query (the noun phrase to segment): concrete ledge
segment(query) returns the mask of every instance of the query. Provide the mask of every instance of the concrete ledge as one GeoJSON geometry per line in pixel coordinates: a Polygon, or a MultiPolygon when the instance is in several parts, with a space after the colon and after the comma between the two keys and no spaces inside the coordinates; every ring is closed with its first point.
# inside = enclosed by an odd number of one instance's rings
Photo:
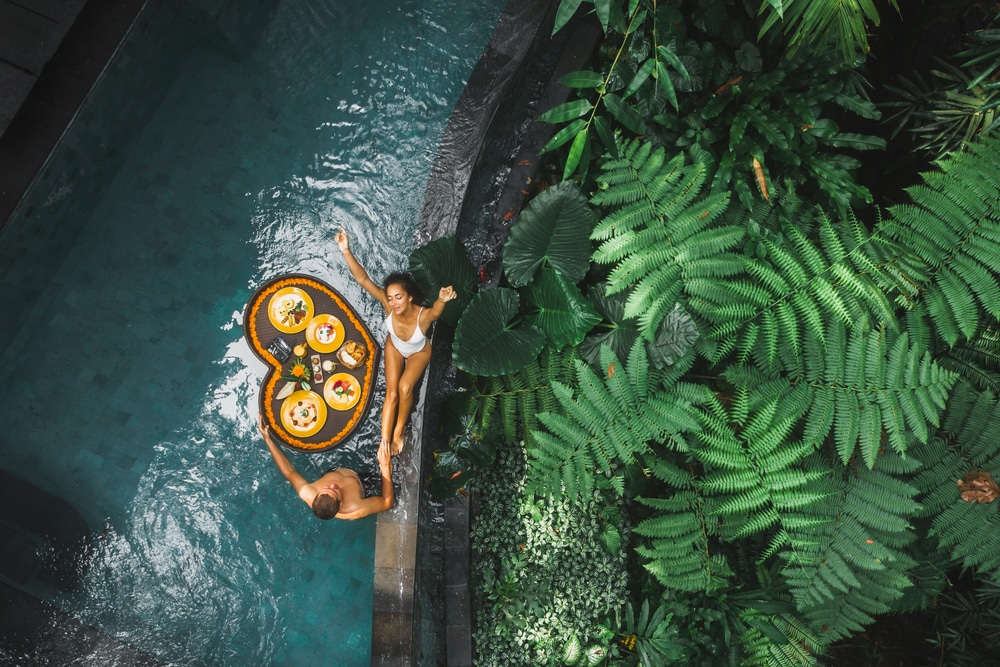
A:
{"type": "Polygon", "coordinates": [[[550,0],[511,0],[500,19],[488,46],[470,78],[448,123],[426,190],[416,237],[417,247],[440,237],[456,233],[464,201],[475,163],[490,125],[549,9],[550,0]]]}

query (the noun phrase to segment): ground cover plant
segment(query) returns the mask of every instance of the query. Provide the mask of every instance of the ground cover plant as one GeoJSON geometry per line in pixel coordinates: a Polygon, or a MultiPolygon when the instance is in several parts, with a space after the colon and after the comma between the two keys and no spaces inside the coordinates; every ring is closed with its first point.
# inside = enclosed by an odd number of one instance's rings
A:
{"type": "MultiPolygon", "coordinates": [[[[547,148],[560,161],[565,181],[536,196],[516,221],[504,251],[505,279],[499,287],[465,295],[464,310],[455,312],[454,365],[469,375],[450,449],[438,454],[438,487],[473,491],[484,510],[475,529],[478,664],[596,664],[759,665],[864,664],[980,664],[997,643],[993,617],[1000,580],[1000,451],[1000,333],[1000,144],[985,125],[929,143],[926,122],[910,134],[937,158],[906,191],[884,194],[858,178],[863,160],[888,144],[898,119],[883,125],[865,90],[863,29],[825,33],[819,19],[845,3],[804,0],[785,2],[563,0],[556,21],[592,8],[606,35],[591,67],[565,77],[581,95],[543,116],[559,128],[547,148]],[[590,556],[558,576],[539,569],[575,554],[590,556]],[[551,522],[561,512],[587,528],[572,532],[551,522]],[[563,586],[573,591],[574,610],[557,601],[563,586]],[[790,14],[785,33],[775,29],[774,12],[790,14]]],[[[444,240],[413,262],[429,286],[475,275],[457,242],[444,240]]],[[[962,86],[993,88],[997,53],[986,45],[975,52],[962,86]]],[[[851,20],[877,21],[866,3],[851,20]]]]}

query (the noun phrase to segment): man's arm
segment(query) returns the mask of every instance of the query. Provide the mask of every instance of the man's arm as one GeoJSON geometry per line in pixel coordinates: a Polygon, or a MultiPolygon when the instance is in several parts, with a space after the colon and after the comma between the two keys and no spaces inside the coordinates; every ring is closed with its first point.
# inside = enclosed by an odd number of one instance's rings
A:
{"type": "Polygon", "coordinates": [[[295,468],[291,464],[280,447],[271,438],[269,427],[264,420],[263,415],[259,415],[259,429],[279,470],[292,485],[299,497],[310,506],[316,495],[315,491],[295,468]]]}
{"type": "Polygon", "coordinates": [[[362,500],[359,509],[352,512],[336,514],[338,519],[356,519],[381,512],[390,509],[394,503],[394,489],[391,477],[392,469],[390,446],[388,442],[382,440],[378,452],[378,459],[381,475],[382,488],[380,496],[373,496],[362,500]]]}

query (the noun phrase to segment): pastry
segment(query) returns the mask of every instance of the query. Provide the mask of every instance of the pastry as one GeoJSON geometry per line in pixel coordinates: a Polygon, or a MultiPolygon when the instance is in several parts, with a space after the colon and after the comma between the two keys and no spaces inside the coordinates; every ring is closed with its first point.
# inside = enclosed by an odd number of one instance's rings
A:
{"type": "Polygon", "coordinates": [[[341,362],[345,364],[348,368],[356,368],[364,359],[366,355],[366,348],[362,345],[354,341],[348,340],[344,344],[340,349],[337,355],[341,362]]]}

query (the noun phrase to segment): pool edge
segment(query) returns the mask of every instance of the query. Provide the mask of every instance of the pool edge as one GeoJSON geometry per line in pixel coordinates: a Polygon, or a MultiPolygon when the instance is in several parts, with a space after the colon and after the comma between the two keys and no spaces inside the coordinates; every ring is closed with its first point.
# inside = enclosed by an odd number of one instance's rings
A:
{"type": "MultiPolygon", "coordinates": [[[[479,153],[495,114],[555,0],[509,0],[481,57],[469,78],[444,132],[427,187],[415,236],[415,246],[456,233],[466,191],[479,153]]],[[[377,516],[376,532],[371,664],[380,667],[393,667],[416,664],[414,652],[414,597],[421,488],[421,470],[424,416],[431,377],[425,374],[412,420],[412,438],[399,460],[400,474],[396,507],[377,516]]],[[[449,604],[466,622],[459,624],[449,624],[447,630],[449,655],[455,642],[458,656],[468,655],[468,659],[450,660],[448,664],[471,664],[471,618],[468,582],[449,585],[449,604]]],[[[464,513],[461,503],[453,512],[464,513]]],[[[464,511],[467,526],[468,511],[464,511]]]]}

